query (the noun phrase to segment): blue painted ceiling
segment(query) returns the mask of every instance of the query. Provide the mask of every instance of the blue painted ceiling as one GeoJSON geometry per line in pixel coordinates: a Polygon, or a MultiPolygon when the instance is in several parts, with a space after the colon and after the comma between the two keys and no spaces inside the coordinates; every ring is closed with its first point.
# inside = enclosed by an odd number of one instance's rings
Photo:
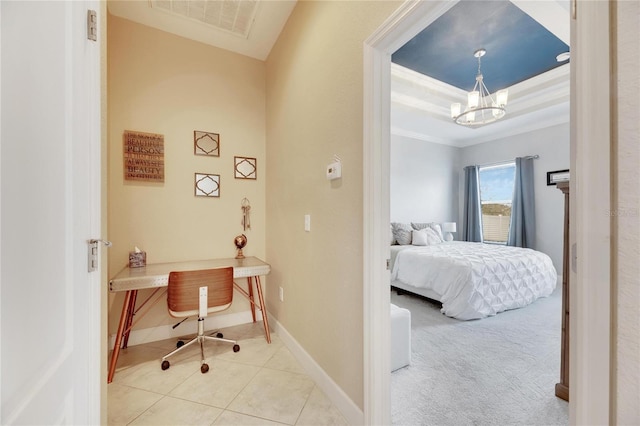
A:
{"type": "Polygon", "coordinates": [[[482,59],[482,72],[485,84],[491,93],[518,83],[562,65],[568,61],[557,62],[556,55],[569,51],[569,47],[540,24],[509,1],[496,1],[462,0],[454,6],[392,55],[392,62],[439,80],[469,92],[473,87],[477,70],[477,59],[472,55],[478,48],[484,48],[487,52],[482,59]]]}

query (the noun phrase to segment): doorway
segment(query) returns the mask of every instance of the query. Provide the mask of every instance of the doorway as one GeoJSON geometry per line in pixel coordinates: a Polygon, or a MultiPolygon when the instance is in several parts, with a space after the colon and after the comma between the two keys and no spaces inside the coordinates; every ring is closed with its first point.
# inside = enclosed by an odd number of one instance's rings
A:
{"type": "MultiPolygon", "coordinates": [[[[572,208],[571,243],[575,244],[578,260],[571,274],[572,305],[571,342],[571,364],[570,423],[579,423],[596,419],[606,424],[609,413],[610,293],[609,272],[610,246],[601,242],[610,238],[609,224],[600,209],[609,205],[609,173],[590,174],[589,170],[608,171],[610,141],[608,103],[609,90],[607,78],[596,78],[609,75],[609,61],[602,60],[602,51],[609,53],[609,5],[603,2],[586,2],[573,12],[571,35],[573,50],[574,65],[571,75],[572,96],[571,130],[572,208]],[[589,305],[598,307],[597,311],[586,312],[589,305]],[[588,108],[594,101],[599,108],[588,108]],[[580,188],[575,185],[576,180],[581,182],[580,188]]],[[[389,272],[386,267],[389,256],[388,236],[389,212],[390,55],[415,35],[454,5],[458,1],[436,1],[432,2],[406,2],[364,42],[364,96],[363,217],[364,337],[365,400],[364,415],[366,424],[390,424],[389,369],[389,272]]]]}

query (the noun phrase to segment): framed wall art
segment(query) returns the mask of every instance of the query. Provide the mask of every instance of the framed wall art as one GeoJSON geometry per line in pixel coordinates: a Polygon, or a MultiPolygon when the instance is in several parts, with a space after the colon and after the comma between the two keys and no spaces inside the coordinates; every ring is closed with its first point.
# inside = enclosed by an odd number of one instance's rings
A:
{"type": "Polygon", "coordinates": [[[195,196],[202,197],[220,197],[220,175],[214,174],[199,173],[195,173],[195,179],[194,186],[195,196]]]}
{"type": "Polygon", "coordinates": [[[561,170],[547,172],[547,186],[555,185],[559,182],[569,181],[570,176],[569,169],[561,170]]]}
{"type": "Polygon", "coordinates": [[[234,156],[234,174],[236,179],[248,179],[257,180],[257,158],[244,157],[234,156]]]}
{"type": "Polygon", "coordinates": [[[200,131],[194,131],[194,154],[199,155],[219,157],[220,155],[220,135],[216,133],[200,131]]]}
{"type": "Polygon", "coordinates": [[[123,140],[124,180],[155,182],[164,182],[164,136],[161,134],[148,133],[135,131],[125,130],[123,136],[123,140]]]}

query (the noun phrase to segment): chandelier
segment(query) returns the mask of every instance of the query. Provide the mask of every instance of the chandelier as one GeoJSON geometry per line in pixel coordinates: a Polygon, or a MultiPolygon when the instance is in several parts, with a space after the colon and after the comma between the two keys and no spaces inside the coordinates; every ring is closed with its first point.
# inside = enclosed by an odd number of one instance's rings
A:
{"type": "Polygon", "coordinates": [[[474,54],[478,61],[478,70],[474,87],[472,91],[468,93],[467,101],[467,105],[464,111],[461,111],[461,103],[455,103],[451,104],[451,116],[456,123],[465,126],[477,126],[487,124],[503,118],[506,112],[505,107],[507,103],[508,93],[508,89],[499,90],[496,94],[496,99],[493,98],[484,83],[481,71],[481,57],[486,54],[486,50],[482,48],[475,51],[474,54]]]}

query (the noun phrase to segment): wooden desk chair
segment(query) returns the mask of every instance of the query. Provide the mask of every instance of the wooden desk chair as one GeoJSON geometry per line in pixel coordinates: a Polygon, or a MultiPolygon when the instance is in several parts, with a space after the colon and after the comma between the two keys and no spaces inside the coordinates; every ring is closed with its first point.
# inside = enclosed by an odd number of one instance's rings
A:
{"type": "Polygon", "coordinates": [[[233,267],[191,271],[171,272],[169,275],[167,301],[170,315],[177,318],[181,318],[198,315],[198,334],[191,340],[185,344],[178,343],[178,348],[163,357],[161,366],[162,370],[168,369],[170,365],[168,358],[196,342],[200,342],[201,362],[201,372],[206,373],[209,369],[204,356],[204,344],[205,340],[233,343],[233,352],[238,352],[240,348],[236,341],[225,339],[219,332],[216,337],[204,335],[204,320],[207,315],[227,309],[231,305],[233,296],[233,267]]]}

